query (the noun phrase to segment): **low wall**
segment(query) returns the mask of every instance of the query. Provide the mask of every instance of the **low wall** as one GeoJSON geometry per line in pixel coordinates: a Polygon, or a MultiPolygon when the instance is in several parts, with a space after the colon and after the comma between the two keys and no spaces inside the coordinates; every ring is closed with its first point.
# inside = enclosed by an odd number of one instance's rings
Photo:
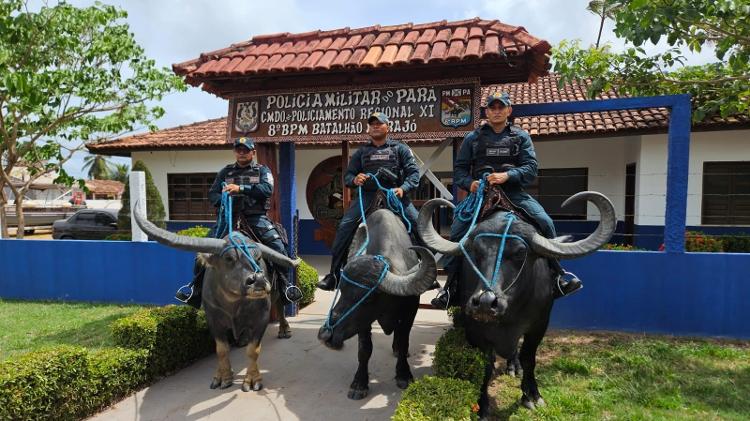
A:
{"type": "Polygon", "coordinates": [[[556,301],[550,326],[558,328],[593,329],[703,336],[721,336],[750,339],[750,304],[750,279],[747,272],[750,267],[750,254],[714,253],[679,253],[600,251],[587,257],[563,262],[565,268],[577,274],[584,281],[584,288],[577,294],[556,301]]]}
{"type": "MultiPolygon", "coordinates": [[[[565,267],[582,278],[585,286],[580,293],[556,301],[550,326],[560,328],[610,330],[686,335],[750,338],[750,279],[747,274],[750,264],[750,254],[637,252],[599,251],[587,257],[563,262],[565,267]]],[[[189,282],[192,276],[193,253],[174,250],[153,242],[141,243],[111,241],[41,240],[36,241],[0,240],[0,297],[16,299],[85,301],[160,304],[174,303],[173,294],[178,287],[189,282]]]]}

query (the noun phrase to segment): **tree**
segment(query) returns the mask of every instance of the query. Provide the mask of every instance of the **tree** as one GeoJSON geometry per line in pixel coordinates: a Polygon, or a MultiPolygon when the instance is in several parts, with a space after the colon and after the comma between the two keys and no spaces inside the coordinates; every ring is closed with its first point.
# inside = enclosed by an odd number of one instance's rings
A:
{"type": "Polygon", "coordinates": [[[622,2],[618,0],[591,0],[587,6],[587,10],[600,17],[600,23],[595,48],[599,48],[603,29],[606,19],[612,19],[614,15],[614,11],[622,6],[622,2]]]}
{"type": "MultiPolygon", "coordinates": [[[[166,225],[164,221],[166,217],[162,200],[159,192],[154,183],[150,172],[142,161],[136,161],[132,167],[132,171],[141,171],[145,172],[146,184],[146,202],[147,216],[148,220],[165,229],[166,225]]],[[[118,229],[123,230],[130,230],[131,227],[129,182],[125,182],[125,188],[121,200],[122,206],[118,214],[118,229]]]]}
{"type": "Polygon", "coordinates": [[[614,89],[620,93],[633,96],[685,93],[693,95],[694,121],[699,121],[710,115],[726,116],[750,112],[750,14],[750,3],[746,0],[628,0],[611,13],[615,23],[615,34],[634,45],[622,53],[615,53],[608,47],[582,49],[579,42],[563,41],[553,52],[554,70],[561,75],[560,84],[590,79],[588,94],[592,97],[605,90],[614,89]],[[684,51],[699,52],[706,46],[714,47],[716,61],[705,65],[685,66],[684,51]],[[670,46],[664,52],[648,56],[642,46],[649,41],[655,44],[663,40],[670,46]]]}
{"type": "Polygon", "coordinates": [[[110,174],[110,179],[122,182],[122,183],[126,184],[128,183],[128,179],[130,168],[128,164],[117,164],[115,163],[110,174]]]}
{"type": "Polygon", "coordinates": [[[84,164],[82,169],[87,172],[89,179],[109,179],[112,173],[111,168],[111,164],[103,155],[89,155],[84,158],[84,164]]]}
{"type": "MultiPolygon", "coordinates": [[[[7,186],[15,197],[19,237],[22,238],[24,223],[22,203],[24,195],[36,178],[55,170],[59,175],[55,182],[69,185],[75,180],[61,167],[75,151],[81,150],[86,142],[110,139],[144,126],[156,129],[151,123],[163,114],[163,108],[147,105],[147,101],[158,101],[167,93],[176,89],[185,90],[182,80],[165,68],[157,68],[154,61],[147,58],[125,22],[126,12],[117,8],[99,3],[87,8],[77,8],[63,2],[44,6],[37,12],[29,11],[25,0],[3,0],[0,4],[0,190],[7,186]],[[21,187],[10,184],[10,172],[16,165],[29,168],[31,176],[21,187]]],[[[4,206],[8,198],[3,194],[0,198],[0,217],[4,217],[4,206]]]]}

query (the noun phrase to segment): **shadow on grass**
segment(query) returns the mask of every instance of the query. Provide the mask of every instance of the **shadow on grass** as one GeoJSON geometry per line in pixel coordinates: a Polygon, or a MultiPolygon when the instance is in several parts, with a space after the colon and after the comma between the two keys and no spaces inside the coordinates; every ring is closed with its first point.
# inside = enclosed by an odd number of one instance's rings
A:
{"type": "Polygon", "coordinates": [[[112,314],[102,318],[88,322],[82,325],[72,328],[60,331],[53,334],[44,335],[34,338],[29,345],[29,348],[36,349],[43,346],[67,344],[81,346],[89,348],[98,348],[115,345],[110,329],[110,324],[119,319],[126,316],[126,312],[121,314],[112,314]]]}

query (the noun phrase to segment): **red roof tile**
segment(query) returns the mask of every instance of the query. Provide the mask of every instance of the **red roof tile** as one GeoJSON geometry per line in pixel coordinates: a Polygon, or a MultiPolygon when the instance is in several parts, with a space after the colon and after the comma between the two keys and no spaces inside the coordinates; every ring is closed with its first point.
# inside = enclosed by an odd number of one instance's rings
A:
{"type": "MultiPolygon", "coordinates": [[[[668,111],[663,108],[646,109],[520,117],[515,119],[514,123],[525,129],[537,140],[560,138],[581,137],[612,136],[619,133],[634,134],[641,132],[664,131],[668,126],[668,111]]],[[[94,153],[111,154],[124,154],[138,150],[173,149],[220,149],[229,147],[226,141],[226,118],[219,118],[201,122],[123,138],[109,142],[87,145],[88,149],[94,153]]],[[[507,91],[515,104],[527,104],[586,100],[585,85],[574,84],[561,88],[557,86],[558,76],[552,75],[538,79],[537,83],[517,83],[487,86],[482,88],[482,106],[484,106],[484,99],[489,92],[507,91]]],[[[750,128],[750,117],[742,115],[724,118],[712,117],[694,125],[694,128],[708,130],[726,128],[750,128]]],[[[327,141],[325,142],[299,142],[303,145],[336,146],[341,142],[327,141]]],[[[619,97],[613,92],[606,92],[598,97],[602,99],[619,97]]],[[[422,139],[405,141],[411,144],[425,144],[433,141],[422,139]]]]}
{"type": "Polygon", "coordinates": [[[386,67],[398,63],[404,65],[417,65],[458,60],[495,60],[501,56],[499,37],[503,40],[502,45],[507,56],[529,55],[529,63],[544,63],[531,69],[530,81],[546,73],[550,43],[528,34],[524,28],[505,24],[495,20],[474,19],[450,22],[442,21],[415,25],[411,23],[388,26],[377,25],[358,29],[343,28],[329,31],[314,31],[296,34],[284,33],[255,36],[248,41],[235,44],[223,49],[200,54],[200,58],[172,65],[175,72],[186,77],[187,81],[196,86],[217,75],[228,76],[251,76],[262,73],[291,73],[326,70],[336,66],[345,66],[352,69],[386,67]],[[351,50],[351,54],[339,54],[344,50],[351,50]],[[412,49],[402,47],[412,45],[412,49]]]}

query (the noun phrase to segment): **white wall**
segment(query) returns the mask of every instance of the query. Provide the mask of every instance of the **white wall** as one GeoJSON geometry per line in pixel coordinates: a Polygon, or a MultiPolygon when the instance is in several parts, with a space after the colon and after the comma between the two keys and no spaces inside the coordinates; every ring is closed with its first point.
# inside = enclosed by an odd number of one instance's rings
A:
{"type": "Polygon", "coordinates": [[[167,217],[169,216],[167,178],[167,174],[207,172],[217,172],[222,168],[230,163],[234,162],[233,152],[229,150],[207,150],[203,151],[172,151],[132,152],[132,162],[139,160],[143,161],[146,166],[150,171],[154,182],[161,195],[167,217]]]}
{"type": "MultiPolygon", "coordinates": [[[[625,166],[636,161],[637,167],[635,208],[636,212],[635,223],[641,225],[664,225],[666,190],[667,134],[640,136],[534,142],[541,169],[587,167],[589,175],[589,189],[604,193],[612,200],[619,220],[624,219],[625,187],[625,166]]],[[[737,131],[695,132],[691,135],[691,152],[689,172],[687,225],[700,225],[703,161],[750,161],[750,129],[737,131]]],[[[216,172],[233,160],[232,151],[202,151],[133,152],[133,161],[142,160],[151,171],[154,181],[161,194],[168,215],[167,174],[202,172],[216,172]]],[[[312,219],[306,201],[306,186],[313,168],[323,160],[340,154],[340,148],[326,149],[298,149],[296,160],[297,188],[297,205],[302,219],[312,219]]],[[[433,171],[452,171],[452,148],[448,147],[431,167],[433,171]]],[[[435,147],[416,147],[412,150],[424,161],[428,160],[435,147]]],[[[598,219],[598,211],[590,204],[587,215],[592,219],[598,219]]]]}
{"type": "MultiPolygon", "coordinates": [[[[633,150],[638,148],[638,138],[615,137],[617,138],[584,139],[535,142],[535,148],[540,169],[573,168],[588,168],[588,189],[599,192],[609,197],[614,206],[619,220],[624,219],[625,173],[625,166],[632,162],[633,150]]],[[[587,213],[589,219],[598,219],[598,212],[594,206],[589,204],[587,213]]]]}

